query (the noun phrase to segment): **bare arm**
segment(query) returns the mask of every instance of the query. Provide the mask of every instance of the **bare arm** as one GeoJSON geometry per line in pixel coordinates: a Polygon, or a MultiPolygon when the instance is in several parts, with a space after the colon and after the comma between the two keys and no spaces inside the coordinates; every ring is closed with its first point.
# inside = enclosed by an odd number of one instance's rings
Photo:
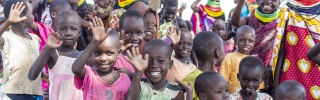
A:
{"type": "Polygon", "coordinates": [[[319,65],[320,65],[320,54],[319,56],[320,52],[320,43],[317,44],[308,51],[306,56],[315,63],[319,65]]]}
{"type": "Polygon", "coordinates": [[[247,19],[245,18],[240,18],[241,10],[242,12],[242,7],[244,6],[245,0],[240,0],[238,3],[232,16],[232,25],[237,26],[235,27],[240,27],[240,26],[248,24],[247,23],[247,19]]]}
{"type": "Polygon", "coordinates": [[[28,76],[29,80],[35,80],[39,75],[46,64],[48,64],[50,69],[54,66],[58,57],[55,52],[54,50],[57,48],[59,48],[62,44],[60,40],[63,38],[56,33],[50,33],[53,35],[49,36],[49,37],[47,42],[39,56],[33,64],[29,71],[28,76]],[[56,61],[53,61],[54,60],[56,61]]]}
{"type": "Polygon", "coordinates": [[[174,99],[175,100],[185,100],[184,97],[184,92],[181,90],[178,94],[174,99]]]}
{"type": "Polygon", "coordinates": [[[195,12],[199,12],[200,10],[199,6],[198,8],[198,4],[199,4],[201,0],[197,0],[191,5],[191,9],[195,12]]]}
{"type": "Polygon", "coordinates": [[[111,30],[112,29],[108,29],[108,30],[106,33],[101,19],[97,17],[96,16],[93,20],[92,18],[93,22],[92,30],[93,36],[93,40],[89,45],[74,62],[72,66],[72,70],[75,75],[80,78],[84,78],[84,77],[86,73],[86,69],[85,71],[84,66],[89,58],[90,58],[90,56],[101,43],[109,34],[109,33],[111,30]]]}
{"type": "Polygon", "coordinates": [[[136,73],[135,73],[129,89],[128,93],[126,97],[126,100],[137,100],[141,91],[141,87],[140,82],[142,78],[142,76],[145,70],[148,66],[148,63],[149,55],[147,54],[144,55],[144,60],[141,56],[139,52],[139,48],[134,48],[134,46],[131,50],[131,52],[128,50],[126,51],[128,55],[126,58],[133,66],[134,64],[135,70],[136,68],[136,73]]]}

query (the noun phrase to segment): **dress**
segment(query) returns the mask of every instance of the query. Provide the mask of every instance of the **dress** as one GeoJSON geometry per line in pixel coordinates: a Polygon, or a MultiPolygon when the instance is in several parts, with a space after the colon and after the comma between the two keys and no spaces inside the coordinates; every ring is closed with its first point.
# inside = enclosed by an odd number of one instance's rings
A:
{"type": "Polygon", "coordinates": [[[83,100],[83,95],[81,90],[76,88],[74,84],[74,78],[75,76],[72,71],[72,65],[76,58],[67,57],[65,56],[59,55],[59,53],[57,51],[58,56],[59,56],[57,61],[53,68],[50,70],[49,77],[50,81],[49,94],[50,94],[49,97],[50,100],[83,100]]]}
{"type": "MultiPolygon", "coordinates": [[[[273,98],[267,94],[265,93],[256,92],[258,93],[258,96],[256,100],[273,100],[273,98]]],[[[230,100],[243,100],[239,92],[235,92],[237,93],[230,94],[229,97],[230,100]]]]}
{"type": "Polygon", "coordinates": [[[320,92],[320,67],[307,58],[306,55],[307,51],[320,41],[320,15],[313,11],[320,11],[320,0],[309,1],[303,0],[292,0],[285,6],[281,10],[281,14],[284,16],[277,20],[282,24],[278,25],[278,31],[275,42],[273,47],[274,51],[272,55],[272,61],[274,70],[277,67],[282,67],[281,75],[280,78],[280,82],[283,82],[287,80],[293,80],[297,81],[302,84],[305,88],[307,93],[307,100],[320,99],[319,90],[320,92]],[[285,53],[283,65],[277,66],[277,62],[279,57],[278,57],[280,53],[285,53]],[[300,7],[304,7],[309,9],[297,9],[300,7]],[[292,8],[289,11],[288,7],[292,8]],[[281,50],[280,47],[285,47],[281,50]]]}

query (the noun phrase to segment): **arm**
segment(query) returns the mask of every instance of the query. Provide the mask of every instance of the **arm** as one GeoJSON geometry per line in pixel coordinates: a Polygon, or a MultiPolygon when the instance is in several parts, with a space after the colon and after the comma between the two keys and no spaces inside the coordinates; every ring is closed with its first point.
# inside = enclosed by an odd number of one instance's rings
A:
{"type": "MultiPolygon", "coordinates": [[[[12,25],[14,23],[18,23],[28,18],[25,16],[20,17],[20,16],[22,12],[25,8],[25,4],[24,6],[23,3],[19,3],[19,2],[11,6],[11,8],[10,12],[9,17],[0,27],[0,36],[2,36],[2,35],[6,29],[8,29],[10,25],[12,25]]],[[[4,41],[3,37],[0,37],[0,47],[1,49],[4,43],[4,41]]]]}
{"type": "Polygon", "coordinates": [[[102,14],[97,14],[97,16],[103,20],[106,20],[109,16],[111,12],[110,10],[109,12],[101,13],[102,14]]]}
{"type": "Polygon", "coordinates": [[[183,5],[179,8],[178,12],[180,17],[182,17],[182,14],[187,5],[185,2],[181,4],[183,5]]]}
{"type": "Polygon", "coordinates": [[[247,23],[247,18],[240,18],[241,11],[243,6],[245,2],[245,0],[240,0],[238,3],[232,16],[232,17],[231,21],[232,19],[232,24],[237,27],[241,27],[240,26],[248,24],[247,23]]]}
{"type": "MultiPolygon", "coordinates": [[[[193,100],[193,91],[192,86],[190,82],[188,82],[188,85],[184,84],[182,81],[175,79],[175,80],[178,84],[179,86],[183,88],[185,92],[187,92],[186,100],[193,100]]],[[[175,98],[178,100],[184,100],[184,97],[183,99],[181,98],[179,99],[175,98]]],[[[181,94],[179,93],[177,97],[180,97],[181,94]]]]}
{"type": "Polygon", "coordinates": [[[33,13],[36,13],[38,10],[40,0],[32,0],[31,4],[33,8],[32,11],[33,9],[33,13]]]}
{"type": "Polygon", "coordinates": [[[70,2],[70,4],[72,8],[72,10],[76,11],[77,13],[78,8],[78,4],[79,0],[66,0],[69,4],[70,2]]]}
{"type": "Polygon", "coordinates": [[[101,19],[96,17],[93,20],[92,18],[93,22],[92,30],[93,36],[93,40],[89,45],[74,62],[72,66],[72,70],[75,75],[76,76],[80,78],[84,78],[85,74],[86,74],[86,69],[85,71],[84,66],[91,55],[95,50],[101,43],[109,34],[111,30],[112,29],[108,29],[108,30],[106,33],[101,19]]]}
{"type": "MultiPolygon", "coordinates": [[[[57,61],[52,61],[53,56],[50,54],[57,54],[54,51],[55,49],[60,47],[62,44],[60,40],[62,39],[61,36],[60,37],[57,33],[52,36],[49,36],[49,38],[47,42],[39,56],[33,64],[29,71],[28,76],[29,80],[33,81],[34,80],[37,78],[46,64],[49,64],[49,68],[52,69],[52,67],[56,64],[53,64],[57,61]]],[[[57,60],[57,56],[55,56],[55,60],[57,60]]]]}
{"type": "Polygon", "coordinates": [[[319,43],[313,47],[308,51],[306,56],[315,63],[319,65],[320,65],[320,54],[319,56],[320,52],[320,43],[319,43]]]}
{"type": "Polygon", "coordinates": [[[139,48],[133,48],[132,47],[131,52],[128,50],[126,51],[128,55],[126,58],[136,69],[136,71],[132,80],[128,93],[126,97],[126,100],[134,100],[138,99],[139,95],[140,95],[141,89],[140,82],[142,78],[142,76],[146,68],[148,67],[149,55],[147,54],[144,55],[144,60],[142,57],[139,52],[139,48]]]}
{"type": "Polygon", "coordinates": [[[200,10],[200,9],[197,5],[199,4],[201,0],[197,0],[191,5],[191,9],[195,12],[199,12],[200,10]]]}
{"type": "Polygon", "coordinates": [[[184,97],[184,92],[181,90],[178,94],[173,100],[185,100],[184,97]]]}

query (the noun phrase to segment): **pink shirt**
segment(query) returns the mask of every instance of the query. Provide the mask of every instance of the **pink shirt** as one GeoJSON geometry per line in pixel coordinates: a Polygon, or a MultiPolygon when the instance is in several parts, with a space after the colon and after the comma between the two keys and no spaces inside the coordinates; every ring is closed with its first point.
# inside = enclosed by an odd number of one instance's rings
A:
{"type": "Polygon", "coordinates": [[[88,66],[85,66],[86,72],[86,74],[84,78],[83,79],[76,77],[75,78],[75,83],[76,87],[82,89],[84,97],[84,100],[124,100],[129,88],[131,83],[130,79],[126,74],[120,73],[120,77],[111,85],[109,85],[103,80],[102,80],[96,71],[96,69],[88,66]]]}

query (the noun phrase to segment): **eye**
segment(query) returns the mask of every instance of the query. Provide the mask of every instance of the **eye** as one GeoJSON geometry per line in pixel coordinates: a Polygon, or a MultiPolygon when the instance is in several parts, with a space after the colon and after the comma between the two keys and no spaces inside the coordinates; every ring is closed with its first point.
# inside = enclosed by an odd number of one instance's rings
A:
{"type": "Polygon", "coordinates": [[[100,55],[102,53],[98,52],[94,52],[93,54],[96,55],[100,55]]]}

